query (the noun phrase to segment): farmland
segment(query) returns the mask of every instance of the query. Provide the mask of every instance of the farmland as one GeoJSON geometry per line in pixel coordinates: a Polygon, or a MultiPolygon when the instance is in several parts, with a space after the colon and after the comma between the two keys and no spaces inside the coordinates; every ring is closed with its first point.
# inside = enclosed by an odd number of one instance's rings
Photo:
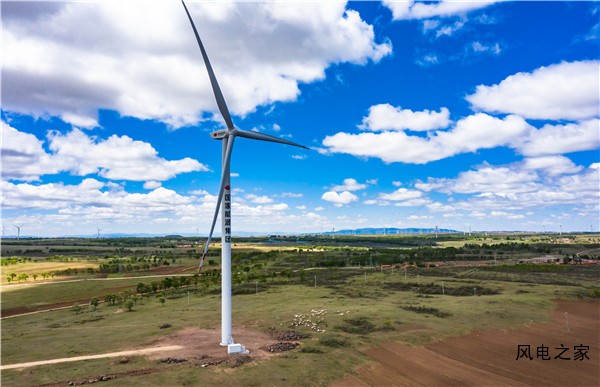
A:
{"type": "MultiPolygon", "coordinates": [[[[593,375],[598,372],[598,339],[590,335],[572,336],[585,331],[578,317],[598,323],[600,265],[576,263],[580,257],[591,262],[598,260],[600,245],[598,235],[551,236],[515,235],[507,236],[365,237],[245,238],[234,239],[233,264],[233,318],[235,339],[250,348],[251,354],[232,363],[214,337],[220,325],[220,266],[218,249],[212,249],[201,277],[196,275],[198,238],[62,239],[4,241],[2,248],[2,365],[180,344],[187,349],[149,356],[98,359],[1,371],[5,385],[62,385],[108,374],[110,385],[186,385],[195,384],[264,385],[327,385],[351,377],[368,384],[381,380],[365,370],[375,370],[381,363],[377,349],[389,342],[401,346],[386,349],[405,352],[412,348],[432,350],[437,345],[478,332],[499,332],[547,324],[568,345],[588,344],[592,361],[572,370],[593,375]],[[264,348],[281,342],[276,334],[290,330],[308,335],[292,350],[274,354],[264,348]],[[570,302],[580,302],[570,315],[573,332],[556,322],[558,308],[567,308],[570,302]],[[8,281],[5,277],[14,272],[28,274],[26,279],[8,281]],[[34,273],[54,273],[54,277],[32,279],[34,273]],[[179,359],[171,364],[166,358],[179,359]]],[[[513,362],[518,348],[497,344],[499,358],[513,362]]]]}

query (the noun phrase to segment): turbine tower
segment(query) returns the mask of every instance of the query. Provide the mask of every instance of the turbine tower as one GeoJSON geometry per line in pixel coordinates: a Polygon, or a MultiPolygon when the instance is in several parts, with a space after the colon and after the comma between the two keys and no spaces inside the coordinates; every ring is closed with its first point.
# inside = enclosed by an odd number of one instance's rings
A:
{"type": "Polygon", "coordinates": [[[232,335],[231,298],[231,198],[230,175],[230,162],[234,141],[236,137],[279,143],[300,147],[305,149],[309,148],[290,141],[259,133],[237,129],[233,123],[229,111],[206,52],[196,27],[184,1],[181,1],[193,30],[205,64],[218,107],[228,129],[218,130],[210,134],[213,139],[222,140],[222,176],[214,215],[210,231],[199,265],[199,272],[201,271],[211,240],[219,212],[221,209],[222,271],[222,280],[221,341],[220,345],[228,347],[228,353],[237,353],[246,351],[240,344],[235,344],[232,335]]]}
{"type": "Polygon", "coordinates": [[[17,226],[18,225],[14,225],[15,229],[16,227],[18,232],[17,235],[17,240],[21,239],[20,238],[20,234],[21,228],[23,225],[17,226]]]}

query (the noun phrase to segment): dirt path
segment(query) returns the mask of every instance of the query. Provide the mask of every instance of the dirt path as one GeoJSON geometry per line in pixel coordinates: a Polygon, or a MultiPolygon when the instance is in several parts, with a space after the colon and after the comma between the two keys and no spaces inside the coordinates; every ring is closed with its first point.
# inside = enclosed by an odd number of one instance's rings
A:
{"type": "MultiPolygon", "coordinates": [[[[228,358],[226,348],[219,345],[220,337],[220,330],[206,330],[193,327],[187,327],[150,340],[143,344],[147,348],[129,350],[109,353],[54,359],[6,365],[1,365],[0,370],[21,369],[42,365],[115,357],[121,357],[141,355],[147,355],[150,359],[157,360],[167,356],[187,359],[197,357],[205,358],[207,362],[216,359],[228,358]]],[[[261,360],[276,355],[265,350],[267,346],[278,342],[268,334],[241,327],[235,327],[233,331],[235,337],[243,337],[243,344],[250,353],[249,355],[253,361],[261,360]]]]}
{"type": "Polygon", "coordinates": [[[19,369],[27,368],[42,365],[54,364],[58,363],[79,361],[96,359],[116,357],[140,355],[147,355],[158,352],[162,353],[162,352],[179,350],[183,348],[181,345],[171,345],[169,346],[157,347],[108,353],[102,354],[81,356],[40,361],[22,363],[7,365],[1,365],[0,370],[19,369]]]}
{"type": "Polygon", "coordinates": [[[552,315],[552,322],[534,324],[515,330],[475,332],[465,336],[449,338],[420,347],[411,347],[398,343],[390,343],[362,351],[373,360],[356,368],[352,375],[336,382],[333,386],[377,386],[381,385],[398,386],[474,386],[482,385],[505,386],[527,385],[562,386],[568,385],[587,386],[600,386],[600,302],[560,301],[552,315]],[[518,358],[519,346],[530,346],[532,359],[518,358]],[[575,359],[576,348],[581,345],[590,347],[586,350],[588,358],[575,359]],[[564,312],[568,313],[569,328],[567,329],[564,312]],[[560,348],[568,348],[561,358],[555,358],[562,353],[560,348]],[[543,356],[545,346],[549,356],[543,356]]]}

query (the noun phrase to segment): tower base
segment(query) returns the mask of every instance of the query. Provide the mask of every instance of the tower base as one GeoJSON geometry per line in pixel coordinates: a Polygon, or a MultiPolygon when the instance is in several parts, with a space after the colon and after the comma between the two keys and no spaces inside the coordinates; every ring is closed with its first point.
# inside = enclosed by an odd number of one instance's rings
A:
{"type": "Polygon", "coordinates": [[[250,352],[242,345],[240,344],[229,344],[227,347],[228,354],[245,354],[250,352]]]}

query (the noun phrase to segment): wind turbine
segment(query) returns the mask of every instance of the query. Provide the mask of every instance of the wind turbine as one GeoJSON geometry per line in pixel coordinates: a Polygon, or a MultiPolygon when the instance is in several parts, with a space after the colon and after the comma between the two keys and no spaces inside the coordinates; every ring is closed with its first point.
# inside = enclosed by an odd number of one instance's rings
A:
{"type": "Polygon", "coordinates": [[[23,225],[23,224],[19,226],[15,225],[13,226],[18,229],[17,240],[21,239],[20,238],[20,234],[21,228],[23,225]]]}
{"type": "Polygon", "coordinates": [[[215,131],[210,134],[213,139],[222,140],[222,176],[213,220],[204,251],[201,258],[199,268],[200,273],[209,247],[220,208],[221,212],[222,230],[221,234],[222,246],[222,279],[221,346],[228,346],[228,354],[245,352],[244,347],[239,344],[235,344],[232,335],[231,298],[231,198],[230,175],[230,161],[235,137],[241,137],[251,139],[286,144],[307,149],[309,148],[293,142],[256,132],[241,130],[234,126],[223,95],[196,27],[184,1],[181,1],[193,30],[205,64],[219,110],[228,128],[215,131]]]}

